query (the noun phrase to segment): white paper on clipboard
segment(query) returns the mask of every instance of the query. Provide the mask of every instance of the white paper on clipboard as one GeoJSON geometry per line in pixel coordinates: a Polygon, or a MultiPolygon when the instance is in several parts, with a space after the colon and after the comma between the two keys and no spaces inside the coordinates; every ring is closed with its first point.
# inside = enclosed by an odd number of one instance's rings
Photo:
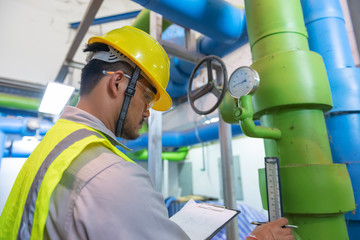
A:
{"type": "Polygon", "coordinates": [[[210,239],[215,236],[217,232],[221,230],[223,226],[240,213],[241,212],[237,210],[227,209],[221,206],[217,206],[204,203],[197,203],[191,198],[182,209],[169,219],[179,225],[188,236],[193,240],[201,240],[210,239]]]}

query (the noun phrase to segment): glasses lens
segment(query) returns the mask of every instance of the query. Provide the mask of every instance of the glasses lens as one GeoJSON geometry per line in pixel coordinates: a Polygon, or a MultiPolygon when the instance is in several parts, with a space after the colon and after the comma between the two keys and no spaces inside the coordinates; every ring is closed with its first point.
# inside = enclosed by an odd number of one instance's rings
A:
{"type": "Polygon", "coordinates": [[[155,100],[156,96],[154,92],[150,90],[150,89],[140,82],[138,80],[137,85],[144,90],[144,95],[145,101],[149,109],[150,108],[151,108],[155,102],[155,100]]]}
{"type": "Polygon", "coordinates": [[[147,91],[146,91],[144,95],[146,103],[146,104],[150,106],[150,108],[152,107],[155,101],[155,94],[151,92],[147,91]]]}

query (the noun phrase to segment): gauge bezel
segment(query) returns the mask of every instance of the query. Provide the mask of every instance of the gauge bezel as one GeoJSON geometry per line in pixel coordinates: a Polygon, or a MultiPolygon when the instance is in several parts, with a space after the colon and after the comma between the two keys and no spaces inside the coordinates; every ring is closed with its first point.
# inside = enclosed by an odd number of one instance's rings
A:
{"type": "Polygon", "coordinates": [[[237,68],[231,75],[229,79],[228,88],[228,90],[231,96],[235,98],[239,98],[246,95],[251,94],[252,94],[257,90],[259,86],[260,80],[258,73],[253,69],[250,67],[246,66],[242,66],[242,67],[237,68]],[[250,77],[251,77],[250,82],[250,86],[249,90],[245,91],[244,92],[243,90],[244,94],[237,95],[237,94],[231,91],[234,89],[231,89],[232,84],[231,83],[233,80],[234,82],[236,77],[239,73],[239,71],[244,71],[244,70],[248,71],[249,69],[251,73],[252,73],[250,77]]]}

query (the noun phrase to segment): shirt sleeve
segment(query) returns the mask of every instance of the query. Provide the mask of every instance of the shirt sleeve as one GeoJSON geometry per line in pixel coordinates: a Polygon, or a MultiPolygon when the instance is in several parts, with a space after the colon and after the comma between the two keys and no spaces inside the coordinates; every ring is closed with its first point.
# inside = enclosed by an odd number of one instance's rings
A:
{"type": "MultiPolygon", "coordinates": [[[[71,232],[75,232],[81,239],[155,239],[159,240],[180,239],[189,239],[183,230],[176,224],[169,220],[167,211],[162,195],[154,190],[152,183],[148,174],[142,167],[130,162],[126,162],[122,160],[115,163],[109,166],[98,173],[84,185],[75,201],[72,217],[71,232]]],[[[112,154],[111,157],[117,157],[112,154]]]]}

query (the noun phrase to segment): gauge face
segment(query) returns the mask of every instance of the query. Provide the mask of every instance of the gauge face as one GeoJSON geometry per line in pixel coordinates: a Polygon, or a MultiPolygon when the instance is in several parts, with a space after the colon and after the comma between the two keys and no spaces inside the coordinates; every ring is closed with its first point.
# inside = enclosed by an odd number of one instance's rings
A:
{"type": "Polygon", "coordinates": [[[231,96],[235,98],[239,98],[255,91],[258,87],[260,79],[256,71],[249,67],[245,66],[244,66],[235,70],[230,77],[229,82],[228,90],[231,96]]]}

